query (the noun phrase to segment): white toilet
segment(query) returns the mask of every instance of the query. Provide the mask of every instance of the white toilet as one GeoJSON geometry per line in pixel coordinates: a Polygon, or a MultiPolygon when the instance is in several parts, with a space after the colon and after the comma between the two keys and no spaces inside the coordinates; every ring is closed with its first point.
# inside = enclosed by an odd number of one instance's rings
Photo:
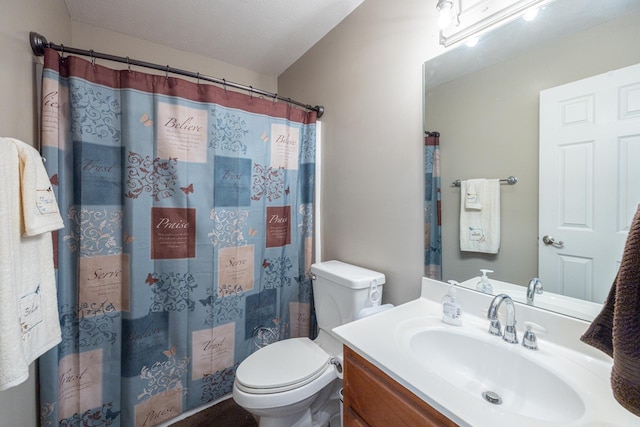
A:
{"type": "MultiPolygon", "coordinates": [[[[377,272],[337,261],[329,261],[312,265],[314,301],[319,331],[318,337],[313,341],[308,338],[293,338],[273,343],[256,351],[241,363],[237,370],[233,390],[233,398],[237,404],[259,418],[259,427],[304,427],[327,426],[331,420],[331,427],[340,426],[340,405],[338,393],[342,382],[337,376],[342,367],[342,344],[332,333],[333,328],[379,310],[371,307],[379,306],[385,275],[377,272]]],[[[380,311],[388,307],[380,305],[380,311]]]]}

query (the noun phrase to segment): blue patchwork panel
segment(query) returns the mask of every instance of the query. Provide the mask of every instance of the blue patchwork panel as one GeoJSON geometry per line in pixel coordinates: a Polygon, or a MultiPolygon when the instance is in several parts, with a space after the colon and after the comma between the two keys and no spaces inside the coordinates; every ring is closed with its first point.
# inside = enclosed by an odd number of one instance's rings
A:
{"type": "Polygon", "coordinates": [[[79,141],[74,141],[73,146],[74,178],[74,202],[77,206],[81,204],[90,205],[120,205],[122,201],[122,170],[123,148],[106,146],[79,141]]]}
{"type": "Polygon", "coordinates": [[[223,206],[250,206],[251,198],[251,171],[252,161],[249,159],[215,156],[214,169],[214,180],[215,184],[214,191],[214,204],[216,207],[223,206]]]}

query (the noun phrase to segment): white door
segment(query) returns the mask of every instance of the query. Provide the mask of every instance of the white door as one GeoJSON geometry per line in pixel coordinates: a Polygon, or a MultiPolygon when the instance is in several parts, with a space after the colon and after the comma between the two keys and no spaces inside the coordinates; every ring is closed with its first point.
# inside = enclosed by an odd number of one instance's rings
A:
{"type": "Polygon", "coordinates": [[[539,275],[545,290],[597,302],[604,302],[618,269],[630,223],[640,203],[640,64],[631,66],[540,92],[539,225],[539,275]],[[543,243],[544,235],[553,237],[556,243],[543,243]]]}

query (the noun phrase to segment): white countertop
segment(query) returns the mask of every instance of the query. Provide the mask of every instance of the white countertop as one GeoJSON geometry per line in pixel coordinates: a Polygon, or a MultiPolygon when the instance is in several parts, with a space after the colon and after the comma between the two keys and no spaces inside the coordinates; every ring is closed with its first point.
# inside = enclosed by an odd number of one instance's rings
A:
{"type": "MultiPolygon", "coordinates": [[[[531,320],[548,328],[549,334],[538,336],[541,351],[528,350],[518,344],[509,344],[487,334],[488,322],[483,314],[488,307],[492,297],[472,291],[458,290],[458,300],[465,310],[462,327],[447,325],[441,322],[441,298],[449,285],[423,278],[423,297],[378,314],[338,327],[333,330],[344,343],[422,399],[461,426],[536,426],[544,425],[581,426],[621,426],[640,425],[640,419],[627,411],[614,400],[610,387],[609,378],[612,364],[610,357],[578,341],[579,336],[587,327],[588,323],[556,314],[520,305],[516,305],[516,318],[521,326],[525,320],[531,320]],[[584,414],[576,420],[560,423],[546,422],[505,411],[501,406],[491,405],[479,396],[467,394],[443,379],[436,370],[442,367],[427,366],[410,351],[408,341],[411,331],[427,327],[447,328],[497,340],[496,345],[503,346],[504,351],[523,352],[518,354],[542,365],[579,393],[585,404],[584,414]]],[[[523,331],[518,327],[520,339],[523,331]]]]}

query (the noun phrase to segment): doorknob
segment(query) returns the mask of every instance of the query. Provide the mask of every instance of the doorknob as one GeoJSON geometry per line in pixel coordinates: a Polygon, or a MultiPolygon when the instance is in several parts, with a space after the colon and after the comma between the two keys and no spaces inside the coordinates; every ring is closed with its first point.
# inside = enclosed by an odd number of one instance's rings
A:
{"type": "Polygon", "coordinates": [[[553,237],[549,235],[545,235],[544,237],[543,235],[543,243],[547,245],[552,245],[557,247],[561,247],[563,246],[563,242],[558,240],[557,242],[553,237]]]}

